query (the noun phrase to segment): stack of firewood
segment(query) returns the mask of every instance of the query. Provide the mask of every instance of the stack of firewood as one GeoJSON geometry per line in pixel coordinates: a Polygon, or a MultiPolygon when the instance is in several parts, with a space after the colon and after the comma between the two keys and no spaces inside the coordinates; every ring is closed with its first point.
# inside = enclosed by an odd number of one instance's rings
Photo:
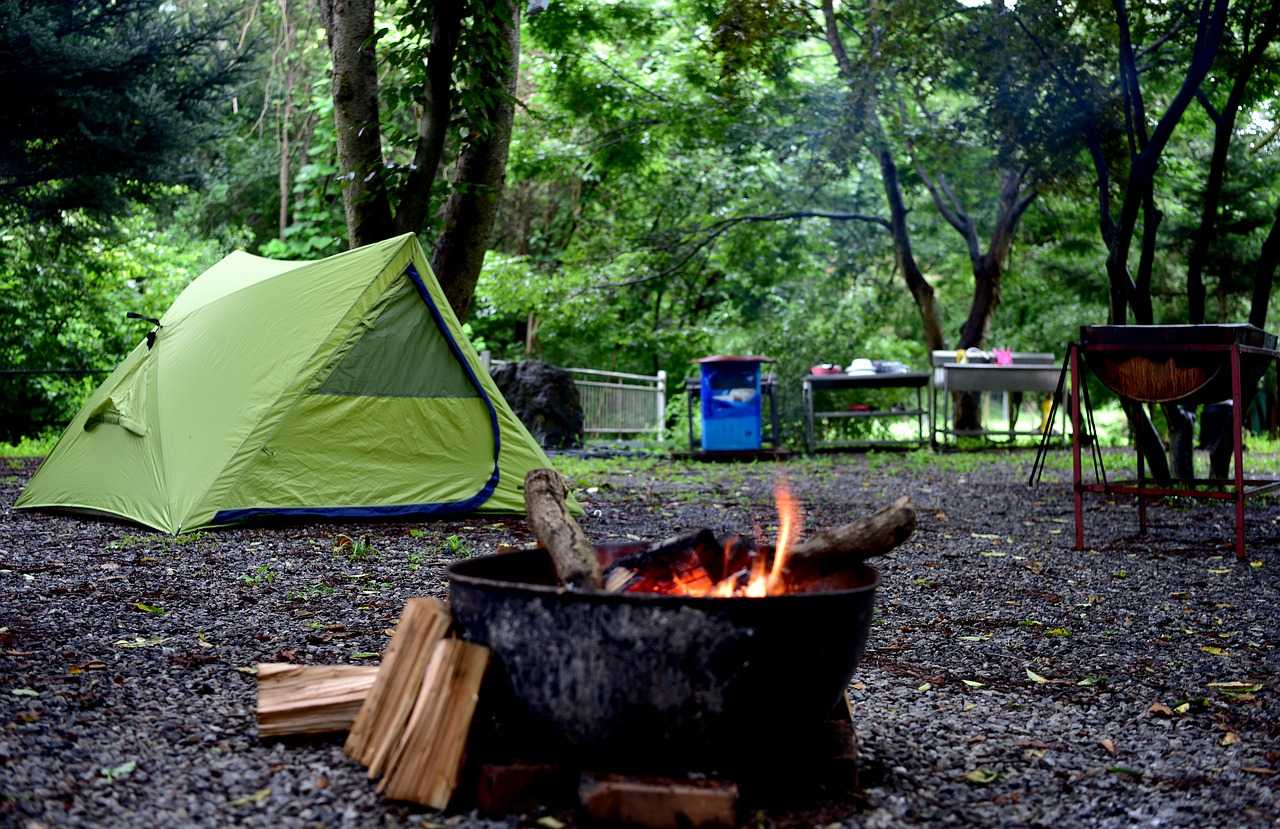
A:
{"type": "Polygon", "coordinates": [[[380,778],[377,790],[392,799],[411,801],[443,810],[458,784],[466,741],[490,654],[486,648],[449,637],[450,612],[436,598],[409,599],[379,666],[301,666],[269,664],[258,665],[258,718],[261,737],[274,737],[350,730],[344,748],[346,754],[368,768],[370,779],[380,778]]]}

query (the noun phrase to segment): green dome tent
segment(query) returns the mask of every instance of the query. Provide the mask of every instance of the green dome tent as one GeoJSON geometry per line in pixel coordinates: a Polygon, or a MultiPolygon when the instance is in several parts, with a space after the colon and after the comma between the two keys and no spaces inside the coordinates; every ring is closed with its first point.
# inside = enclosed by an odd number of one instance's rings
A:
{"type": "Polygon", "coordinates": [[[523,512],[523,475],[550,462],[504,400],[463,334],[413,234],[408,234],[314,262],[270,260],[236,251],[191,282],[165,314],[151,336],[141,342],[89,398],[16,502],[16,507],[81,509],[117,515],[172,534],[270,516],[330,518],[408,517],[470,512],[523,512]]]}

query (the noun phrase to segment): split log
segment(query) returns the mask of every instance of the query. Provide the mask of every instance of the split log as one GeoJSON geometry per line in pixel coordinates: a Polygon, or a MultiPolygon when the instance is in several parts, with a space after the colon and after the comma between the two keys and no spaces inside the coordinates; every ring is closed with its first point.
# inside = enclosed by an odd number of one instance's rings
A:
{"type": "Polygon", "coordinates": [[[450,614],[441,602],[433,598],[411,598],[407,602],[388,646],[383,654],[377,677],[352,726],[344,747],[345,754],[369,768],[369,777],[375,777],[384,770],[387,758],[398,743],[420,689],[426,666],[436,646],[446,634],[451,623],[450,614]]]}
{"type": "Polygon", "coordinates": [[[580,803],[585,814],[595,824],[637,826],[646,829],[688,829],[692,827],[735,827],[738,789],[734,783],[706,779],[693,781],[654,778],[608,777],[601,779],[585,778],[579,790],[580,803]]]}
{"type": "Polygon", "coordinates": [[[601,568],[594,546],[568,511],[567,500],[569,492],[567,483],[561,475],[552,469],[533,469],[526,475],[524,483],[524,498],[528,522],[542,547],[550,553],[560,582],[575,589],[598,590],[602,584],[601,568]]]}
{"type": "Polygon", "coordinates": [[[257,716],[259,735],[264,738],[339,732],[349,729],[375,681],[378,666],[338,665],[303,666],[286,663],[262,663],[257,666],[257,716]]]}
{"type": "Polygon", "coordinates": [[[446,809],[458,782],[467,738],[490,652],[481,646],[450,638],[436,643],[408,723],[394,755],[388,762],[387,772],[378,787],[379,792],[392,799],[410,801],[438,809],[446,809]]]}

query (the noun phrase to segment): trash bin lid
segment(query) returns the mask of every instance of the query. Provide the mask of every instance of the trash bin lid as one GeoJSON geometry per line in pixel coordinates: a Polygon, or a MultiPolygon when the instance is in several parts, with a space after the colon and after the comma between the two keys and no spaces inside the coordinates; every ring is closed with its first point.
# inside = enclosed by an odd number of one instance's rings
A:
{"type": "Polygon", "coordinates": [[[765,356],[755,355],[716,355],[699,358],[692,361],[692,363],[699,364],[725,362],[753,362],[757,363],[770,362],[776,362],[773,358],[765,356]]]}

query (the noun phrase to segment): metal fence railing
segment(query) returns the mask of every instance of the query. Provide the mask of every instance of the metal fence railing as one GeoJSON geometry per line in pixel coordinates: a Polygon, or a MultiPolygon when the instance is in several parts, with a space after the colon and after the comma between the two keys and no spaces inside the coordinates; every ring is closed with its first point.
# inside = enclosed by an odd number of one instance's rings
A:
{"type": "MultiPolygon", "coordinates": [[[[667,373],[659,370],[656,375],[647,375],[582,368],[566,368],[578,390],[584,417],[584,432],[590,435],[637,435],[651,433],[659,441],[664,437],[667,373]]],[[[485,351],[481,356],[484,363],[492,367],[504,366],[507,361],[489,360],[485,351]]]]}

